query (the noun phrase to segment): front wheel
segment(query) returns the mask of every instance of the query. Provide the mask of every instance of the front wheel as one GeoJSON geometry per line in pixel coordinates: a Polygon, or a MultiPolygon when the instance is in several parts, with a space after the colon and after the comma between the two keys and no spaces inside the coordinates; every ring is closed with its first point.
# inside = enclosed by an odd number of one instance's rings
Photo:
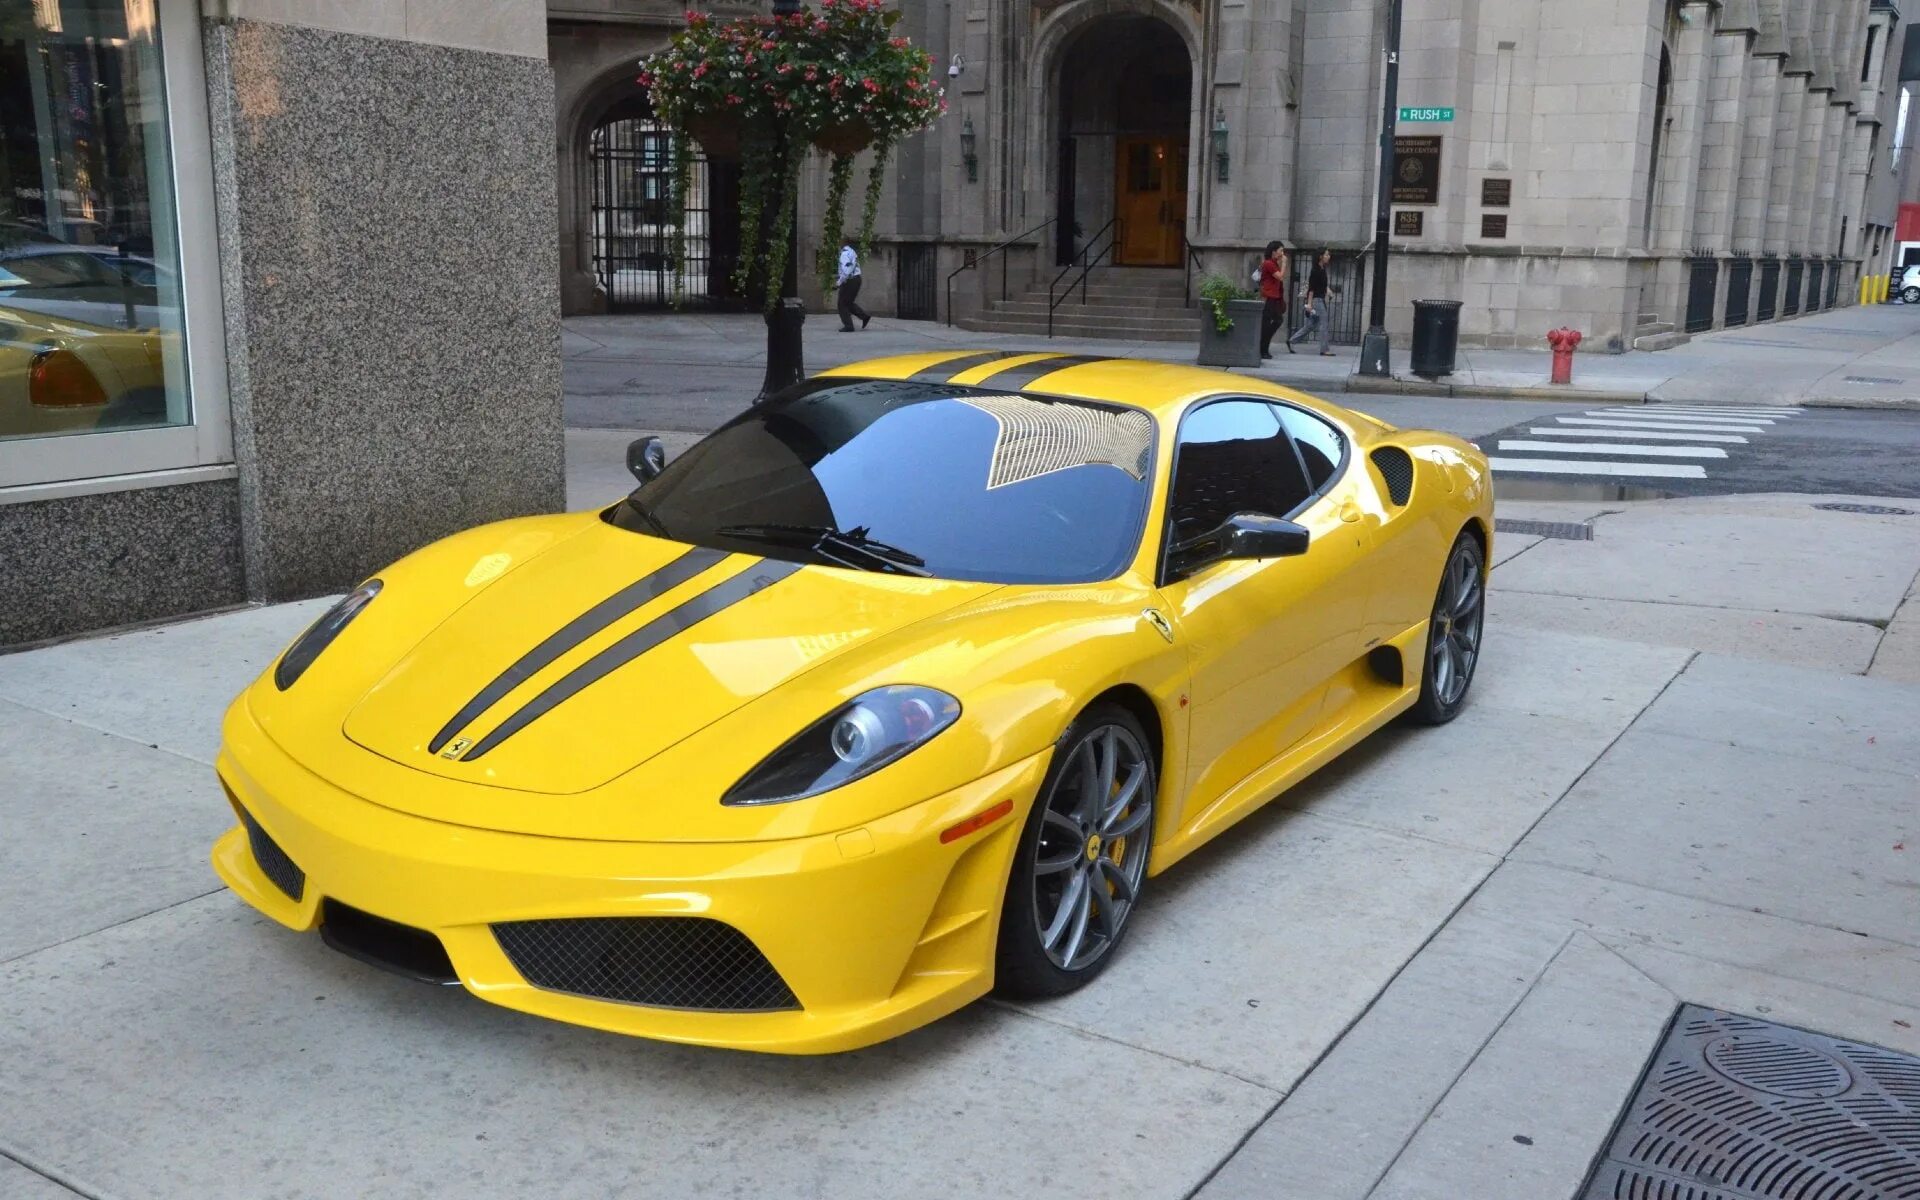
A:
{"type": "Polygon", "coordinates": [[[1418,724],[1439,725],[1451,721],[1462,709],[1479,660],[1485,613],[1484,554],[1472,532],[1463,532],[1452,548],[1437,593],[1428,631],[1425,667],[1419,699],[1410,715],[1418,724]]]}
{"type": "Polygon", "coordinates": [[[1120,706],[1101,703],[1082,713],[1064,733],[1020,838],[1005,897],[997,952],[996,987],[1001,994],[1021,999],[1062,995],[1086,984],[1112,959],[1145,887],[1158,777],[1146,734],[1136,718],[1120,706]]]}

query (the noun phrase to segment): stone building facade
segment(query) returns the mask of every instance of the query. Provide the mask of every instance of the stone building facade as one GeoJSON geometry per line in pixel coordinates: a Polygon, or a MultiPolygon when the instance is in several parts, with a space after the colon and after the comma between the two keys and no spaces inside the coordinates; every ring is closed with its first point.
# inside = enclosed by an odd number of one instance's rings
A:
{"type": "MultiPolygon", "coordinates": [[[[1389,329],[1406,334],[1414,298],[1461,299],[1463,343],[1531,347],[1560,324],[1584,330],[1592,348],[1624,349],[1639,339],[1792,315],[1857,301],[1864,264],[1887,234],[1868,214],[1869,175],[1890,171],[1899,14],[1888,0],[1405,0],[1399,101],[1425,120],[1401,120],[1389,329]]],[[[1357,294],[1373,237],[1387,0],[931,0],[903,5],[906,29],[946,65],[951,114],[895,161],[866,299],[919,316],[948,316],[947,276],[973,259],[984,265],[954,276],[951,311],[964,320],[1083,255],[1181,277],[1206,269],[1243,276],[1267,239],[1333,251],[1357,294]]],[[[581,162],[595,106],[611,106],[638,53],[664,42],[679,16],[645,0],[553,0],[549,56],[561,81],[561,159],[581,162]]],[[[570,196],[563,168],[563,261],[590,265],[590,185],[570,196]]],[[[606,302],[587,269],[562,288],[571,311],[606,302]]]]}

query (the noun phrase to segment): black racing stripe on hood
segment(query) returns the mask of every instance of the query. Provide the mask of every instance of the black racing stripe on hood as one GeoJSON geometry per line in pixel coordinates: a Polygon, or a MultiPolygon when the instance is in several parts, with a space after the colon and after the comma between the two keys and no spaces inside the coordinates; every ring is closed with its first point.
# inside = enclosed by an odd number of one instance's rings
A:
{"type": "Polygon", "coordinates": [[[542,692],[483,738],[461,758],[467,763],[478,759],[564,701],[679,634],[735,604],[770,587],[800,570],[803,563],[763,560],[741,573],[704,591],[642,626],[579,666],[542,692]]]}
{"type": "Polygon", "coordinates": [[[520,685],[589,638],[648,603],[726,559],[726,552],[705,548],[694,548],[603,600],[533,648],[477,694],[450,719],[429,744],[428,751],[436,754],[460,731],[520,685]]]}
{"type": "Polygon", "coordinates": [[[1118,357],[1097,355],[1069,355],[1016,365],[990,375],[984,381],[977,381],[980,385],[998,390],[1020,390],[1055,372],[1077,366],[1103,362],[1120,361],[1118,357]]]}
{"type": "Polygon", "coordinates": [[[940,383],[950,382],[960,374],[986,364],[1032,353],[1031,351],[1004,351],[971,353],[935,364],[907,376],[910,381],[940,383]]]}

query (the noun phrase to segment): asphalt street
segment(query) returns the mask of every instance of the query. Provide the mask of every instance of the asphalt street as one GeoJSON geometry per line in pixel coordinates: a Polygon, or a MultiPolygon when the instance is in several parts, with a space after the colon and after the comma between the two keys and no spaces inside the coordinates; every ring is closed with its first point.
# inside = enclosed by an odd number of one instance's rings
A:
{"type": "MultiPolygon", "coordinates": [[[[1526,499],[1636,499],[1788,492],[1901,497],[1920,497],[1920,412],[1826,408],[1785,410],[1762,417],[1751,412],[1720,416],[1671,405],[1609,406],[1582,400],[1574,402],[1349,394],[1328,398],[1397,425],[1439,429],[1474,440],[1495,457],[1568,463],[1550,473],[1536,470],[1500,471],[1503,494],[1526,499]],[[1531,448],[1517,456],[1501,449],[1503,441],[1531,448]]],[[[574,358],[566,363],[566,412],[569,427],[578,430],[626,430],[666,434],[704,434],[744,407],[758,390],[764,369],[755,354],[741,361],[574,358]]]]}

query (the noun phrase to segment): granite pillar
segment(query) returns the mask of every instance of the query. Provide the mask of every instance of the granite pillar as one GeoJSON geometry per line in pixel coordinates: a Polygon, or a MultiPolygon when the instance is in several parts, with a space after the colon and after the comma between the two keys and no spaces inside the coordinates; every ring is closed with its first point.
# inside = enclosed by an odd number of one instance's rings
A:
{"type": "Polygon", "coordinates": [[[205,35],[244,562],[250,596],[272,600],[340,590],[426,542],[486,521],[560,509],[564,498],[557,278],[553,79],[545,60],[532,57],[233,18],[207,22],[205,35]]]}
{"type": "Polygon", "coordinates": [[[1745,116],[1739,145],[1740,167],[1733,222],[1733,249],[1751,254],[1759,254],[1767,248],[1768,205],[1775,140],[1775,124],[1780,108],[1781,61],[1778,56],[1761,54],[1757,52],[1747,59],[1745,116]]]}

